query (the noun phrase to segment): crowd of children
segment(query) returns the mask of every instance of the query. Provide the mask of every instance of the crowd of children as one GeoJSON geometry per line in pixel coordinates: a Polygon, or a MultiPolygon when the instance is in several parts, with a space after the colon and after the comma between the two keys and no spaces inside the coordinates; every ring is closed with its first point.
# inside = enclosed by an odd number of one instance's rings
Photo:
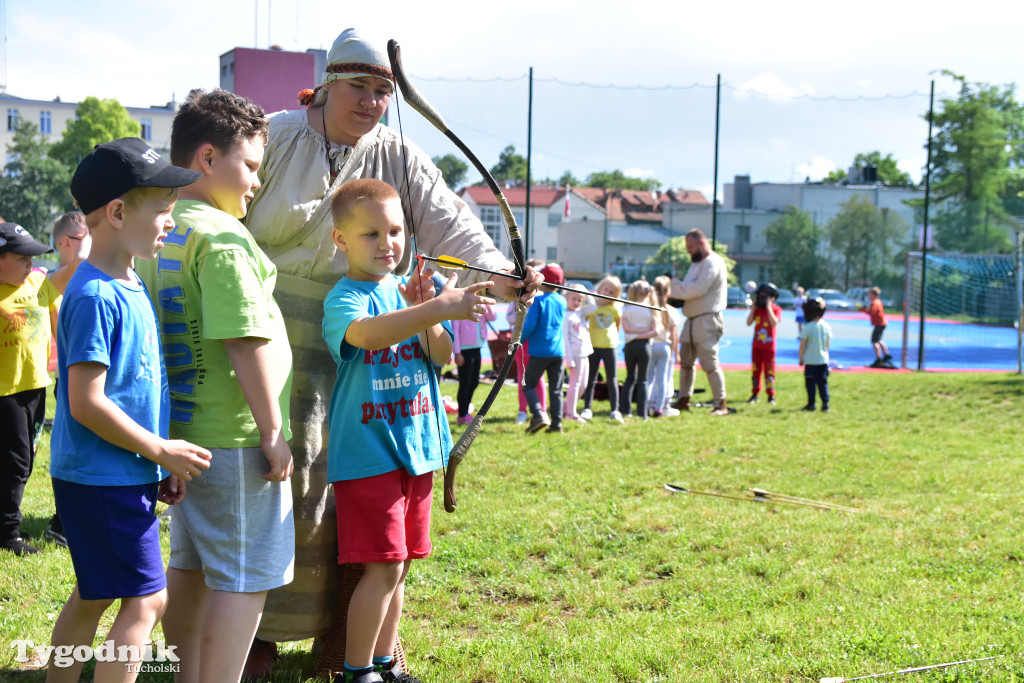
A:
{"type": "MultiPolygon", "coordinates": [[[[191,92],[174,120],[169,161],[138,138],[125,138],[97,146],[77,167],[70,188],[81,211],[61,217],[53,234],[62,260],[51,280],[32,268],[32,256],[52,251],[15,223],[0,222],[0,355],[0,421],[9,435],[0,454],[0,547],[21,556],[39,552],[22,538],[20,505],[43,422],[51,338],[57,338],[57,401],[51,442],[50,469],[57,512],[53,524],[69,549],[77,583],[53,627],[53,646],[91,646],[102,614],[120,599],[107,639],[138,653],[159,619],[182,660],[182,680],[238,681],[270,590],[291,582],[295,572],[289,409],[292,357],[286,328],[274,294],[277,271],[243,224],[267,142],[267,120],[260,106],[224,90],[191,92]],[[169,564],[163,568],[156,501],[172,505],[169,564]]],[[[366,565],[349,603],[344,681],[415,680],[391,666],[410,561],[429,556],[433,472],[445,464],[452,442],[432,367],[454,360],[459,372],[458,424],[469,424],[489,322],[495,319],[489,281],[458,288],[454,276],[439,286],[421,260],[407,277],[394,274],[407,252],[405,219],[398,193],[390,184],[371,178],[344,182],[331,197],[332,240],[349,267],[323,302],[322,336],[338,368],[327,416],[329,430],[327,467],[339,518],[337,562],[366,565]]],[[[521,382],[527,433],[561,433],[563,422],[591,421],[600,385],[613,422],[678,415],[669,405],[682,319],[668,303],[669,277],[629,284],[626,302],[611,302],[575,285],[563,295],[564,273],[557,264],[537,264],[544,281],[524,320],[521,382]],[[621,330],[624,336],[625,384],[619,390],[617,354],[621,330]]],[[[763,374],[769,403],[775,402],[774,365],[778,290],[765,283],[746,323],[754,326],[752,403],[758,399],[763,374]]],[[[828,411],[828,325],[822,319],[824,303],[807,301],[799,351],[808,393],[807,410],[814,410],[816,392],[828,411]]],[[[51,669],[48,681],[79,680],[82,661],[51,669]]],[[[597,283],[596,294],[620,299],[623,283],[610,274],[597,283]]],[[[123,676],[124,662],[99,662],[96,680],[123,676]]],[[[876,322],[878,351],[887,353],[876,322]]]]}

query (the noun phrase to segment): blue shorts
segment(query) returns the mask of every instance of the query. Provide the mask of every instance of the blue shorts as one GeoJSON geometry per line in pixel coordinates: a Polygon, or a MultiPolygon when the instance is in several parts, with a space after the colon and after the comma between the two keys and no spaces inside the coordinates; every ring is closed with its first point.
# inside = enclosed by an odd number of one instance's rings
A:
{"type": "Polygon", "coordinates": [[[78,484],[53,478],[52,483],[57,511],[63,523],[81,598],[85,600],[100,600],[142,596],[158,592],[167,586],[160,544],[159,521],[155,514],[158,489],[157,483],[128,486],[101,486],[78,484]]]}

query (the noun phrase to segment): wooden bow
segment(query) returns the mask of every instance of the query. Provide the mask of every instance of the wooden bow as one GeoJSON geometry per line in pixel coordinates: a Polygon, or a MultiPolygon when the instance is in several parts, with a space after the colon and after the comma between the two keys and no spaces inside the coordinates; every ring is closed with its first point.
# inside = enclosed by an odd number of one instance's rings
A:
{"type": "MultiPolygon", "coordinates": [[[[392,38],[387,45],[389,58],[395,80],[407,103],[411,106],[454,143],[474,166],[496,198],[503,218],[512,251],[516,278],[525,281],[526,275],[523,241],[508,202],[494,178],[476,156],[448,127],[441,116],[418,92],[409,82],[402,67],[399,44],[392,38]]],[[[521,344],[521,336],[527,308],[520,300],[523,290],[517,290],[516,312],[508,354],[487,396],[471,422],[455,444],[449,456],[449,461],[444,478],[444,507],[447,512],[453,512],[456,506],[455,479],[457,469],[479,432],[484,418],[504,383],[515,361],[515,355],[521,344]]]]}

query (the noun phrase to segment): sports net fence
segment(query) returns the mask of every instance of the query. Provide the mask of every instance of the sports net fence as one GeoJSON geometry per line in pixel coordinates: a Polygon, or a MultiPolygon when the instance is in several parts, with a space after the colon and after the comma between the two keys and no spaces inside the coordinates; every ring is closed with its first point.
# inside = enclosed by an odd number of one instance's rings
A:
{"type": "Polygon", "coordinates": [[[912,368],[945,367],[954,359],[959,366],[971,358],[999,359],[998,366],[1021,371],[1021,340],[1022,284],[1020,234],[1016,254],[926,254],[912,252],[907,255],[902,356],[902,366],[912,368]],[[922,299],[924,321],[922,338],[922,299]]]}

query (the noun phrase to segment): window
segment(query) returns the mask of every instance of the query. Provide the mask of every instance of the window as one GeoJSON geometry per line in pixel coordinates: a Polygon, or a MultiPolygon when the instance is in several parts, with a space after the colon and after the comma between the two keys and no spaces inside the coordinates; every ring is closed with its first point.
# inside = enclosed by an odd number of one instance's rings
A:
{"type": "Polygon", "coordinates": [[[19,116],[17,109],[7,108],[7,131],[14,131],[17,125],[19,116]]]}
{"type": "Polygon", "coordinates": [[[40,133],[44,134],[48,134],[52,133],[51,112],[47,111],[40,111],[40,121],[39,125],[40,133]]]}
{"type": "Polygon", "coordinates": [[[502,243],[501,239],[504,232],[501,215],[499,208],[495,206],[480,206],[480,219],[486,233],[497,246],[502,243]]]}
{"type": "Polygon", "coordinates": [[[546,260],[549,262],[553,262],[557,261],[557,247],[553,247],[549,246],[547,249],[547,256],[546,260]]]}
{"type": "Polygon", "coordinates": [[[558,227],[558,226],[562,220],[562,214],[557,212],[548,214],[548,227],[558,227]]]}
{"type": "Polygon", "coordinates": [[[749,244],[750,240],[751,229],[749,225],[735,225],[736,245],[736,252],[741,254],[744,250],[744,245],[749,244]]]}
{"type": "Polygon", "coordinates": [[[141,118],[140,121],[141,126],[141,130],[140,137],[147,141],[151,141],[153,132],[152,127],[151,119],[147,118],[141,118]]]}

